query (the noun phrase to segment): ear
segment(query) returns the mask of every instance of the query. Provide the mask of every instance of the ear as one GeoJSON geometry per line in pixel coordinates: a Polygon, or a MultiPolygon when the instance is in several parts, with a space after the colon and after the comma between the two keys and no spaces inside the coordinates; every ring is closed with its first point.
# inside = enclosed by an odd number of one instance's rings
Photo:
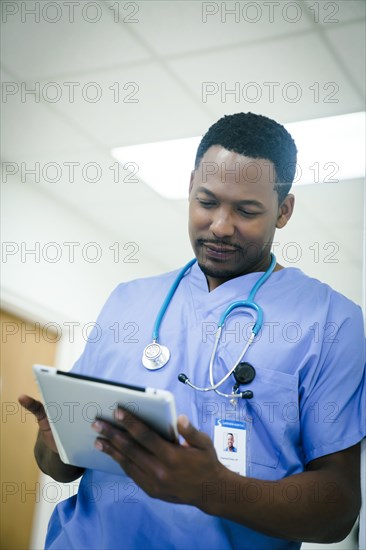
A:
{"type": "Polygon", "coordinates": [[[278,209],[278,215],[276,223],[276,228],[282,229],[287,223],[291,217],[293,212],[294,207],[295,199],[294,195],[290,194],[285,197],[285,198],[281,204],[278,209]]]}

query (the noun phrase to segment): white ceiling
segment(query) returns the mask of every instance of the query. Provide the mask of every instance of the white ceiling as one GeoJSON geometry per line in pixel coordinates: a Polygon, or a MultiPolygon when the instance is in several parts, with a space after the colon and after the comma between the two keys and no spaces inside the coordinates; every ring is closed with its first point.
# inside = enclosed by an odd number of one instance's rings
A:
{"type": "Polygon", "coordinates": [[[20,9],[15,15],[3,16],[1,67],[3,83],[17,83],[20,91],[4,99],[2,105],[2,160],[27,164],[57,162],[62,168],[62,178],[55,184],[41,178],[38,184],[31,175],[26,180],[59,202],[67,204],[115,240],[133,240],[163,269],[181,265],[186,255],[190,255],[186,229],[186,201],[168,201],[159,197],[142,182],[134,183],[122,182],[129,172],[121,170],[121,182],[113,182],[111,147],[200,135],[223,114],[249,110],[269,116],[283,123],[365,110],[365,1],[357,0],[279,2],[226,2],[228,8],[239,5],[239,19],[222,11],[222,2],[107,2],[88,2],[84,0],[75,9],[74,22],[69,22],[69,12],[65,2],[59,1],[57,13],[53,2],[40,2],[41,6],[50,5],[37,23],[32,15],[22,14],[25,4],[29,10],[36,2],[11,2],[20,9]],[[94,184],[82,179],[81,168],[87,162],[99,163],[101,179],[94,184]],[[218,89],[239,87],[241,97],[230,94],[223,98],[219,93],[209,96],[203,102],[202,91],[205,82],[218,89]],[[20,89],[40,87],[39,103],[29,94],[22,100],[20,89]],[[81,90],[92,95],[97,89],[102,93],[99,102],[89,102],[82,96],[81,90]],[[75,182],[70,180],[66,163],[77,162],[75,182]],[[286,91],[292,98],[295,88],[302,93],[297,102],[286,100],[286,91]],[[96,13],[95,3],[99,5],[100,20],[94,23],[88,22],[96,13]],[[273,100],[269,96],[268,81],[276,83],[273,100]],[[203,19],[205,6],[219,11],[203,19]],[[262,93],[257,102],[250,101],[256,88],[262,93]],[[74,84],[75,101],[69,99],[70,82],[74,84]],[[56,88],[63,93],[58,101],[52,101],[56,88]],[[55,18],[58,12],[60,19],[53,24],[45,20],[55,18]],[[83,18],[82,8],[87,4],[91,4],[83,18]],[[119,102],[114,96],[118,85],[120,94],[119,102]],[[314,97],[316,86],[320,97],[314,97]]]}

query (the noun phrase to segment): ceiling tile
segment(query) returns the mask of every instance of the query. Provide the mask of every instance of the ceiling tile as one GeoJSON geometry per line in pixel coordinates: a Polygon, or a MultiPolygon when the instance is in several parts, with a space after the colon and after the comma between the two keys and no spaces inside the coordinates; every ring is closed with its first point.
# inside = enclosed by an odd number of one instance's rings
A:
{"type": "Polygon", "coordinates": [[[187,59],[183,58],[169,61],[169,66],[185,83],[202,103],[214,111],[217,116],[238,111],[252,111],[274,117],[286,122],[329,116],[363,109],[363,103],[333,58],[325,48],[317,33],[310,33],[305,35],[277,40],[271,44],[249,45],[219,52],[203,54],[187,59]]]}
{"type": "Polygon", "coordinates": [[[239,43],[247,43],[253,41],[262,41],[285,34],[299,32],[309,29],[311,25],[305,12],[305,8],[293,2],[286,3],[281,7],[278,2],[185,2],[181,1],[175,2],[140,2],[139,23],[131,28],[157,53],[163,57],[178,54],[200,50],[207,51],[239,43]]]}
{"type": "Polygon", "coordinates": [[[1,111],[1,152],[3,159],[10,161],[21,161],[32,156],[36,158],[41,154],[59,154],[66,149],[72,149],[77,150],[93,143],[84,133],[66,120],[50,106],[40,101],[36,101],[38,95],[26,95],[22,97],[21,83],[17,83],[2,70],[2,79],[3,93],[1,111]]]}
{"type": "Polygon", "coordinates": [[[355,20],[365,18],[366,12],[365,14],[366,3],[362,0],[340,0],[326,1],[302,0],[304,4],[306,4],[309,10],[310,18],[316,23],[320,24],[328,29],[355,20]]]}
{"type": "Polygon", "coordinates": [[[192,132],[199,132],[202,125],[206,126],[211,122],[211,118],[199,102],[192,98],[176,80],[157,63],[150,63],[142,67],[134,67],[98,73],[89,73],[87,77],[77,78],[78,86],[74,88],[73,101],[62,81],[56,81],[59,88],[46,82],[41,82],[41,90],[45,90],[50,97],[59,91],[60,98],[52,104],[54,109],[81,127],[107,148],[139,143],[192,136],[192,132]]]}
{"type": "Polygon", "coordinates": [[[103,3],[91,2],[8,2],[7,4],[18,8],[18,13],[3,15],[2,34],[2,63],[22,79],[41,79],[47,77],[53,78],[58,75],[81,73],[92,70],[112,67],[117,65],[145,60],[151,57],[150,53],[142,46],[137,41],[129,31],[129,26],[135,24],[121,21],[126,15],[121,12],[119,22],[114,21],[114,12],[103,3]],[[36,15],[32,15],[24,10],[37,9],[38,5],[39,21],[35,21],[36,15]],[[74,7],[74,21],[70,16],[70,4],[79,4],[74,7]],[[53,23],[47,20],[56,19],[57,15],[61,17],[53,23]],[[96,23],[90,21],[100,16],[96,23]]]}
{"type": "Polygon", "coordinates": [[[339,26],[335,28],[327,28],[325,32],[336,54],[342,61],[352,75],[360,90],[365,94],[365,84],[366,80],[365,73],[365,53],[366,49],[365,38],[365,24],[361,21],[344,26],[339,26]]]}

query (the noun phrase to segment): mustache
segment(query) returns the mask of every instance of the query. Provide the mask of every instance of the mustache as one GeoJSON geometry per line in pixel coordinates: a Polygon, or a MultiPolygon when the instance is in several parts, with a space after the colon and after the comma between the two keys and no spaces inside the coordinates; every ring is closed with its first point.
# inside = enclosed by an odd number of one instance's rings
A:
{"type": "Polygon", "coordinates": [[[211,239],[202,239],[202,238],[197,240],[197,244],[204,245],[211,244],[217,247],[226,247],[224,246],[230,247],[237,250],[242,250],[242,246],[239,245],[239,244],[223,240],[211,239]]]}

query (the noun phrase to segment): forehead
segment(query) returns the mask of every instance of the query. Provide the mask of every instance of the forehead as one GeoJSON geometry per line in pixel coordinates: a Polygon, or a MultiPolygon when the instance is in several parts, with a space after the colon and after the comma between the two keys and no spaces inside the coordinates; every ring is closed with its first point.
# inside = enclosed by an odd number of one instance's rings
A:
{"type": "Polygon", "coordinates": [[[266,159],[261,159],[244,156],[238,153],[230,151],[220,146],[215,145],[209,148],[201,160],[199,167],[195,170],[193,182],[198,184],[214,192],[226,192],[230,194],[241,194],[266,197],[272,196],[277,196],[274,186],[275,182],[275,171],[274,164],[270,161],[266,159]]]}

